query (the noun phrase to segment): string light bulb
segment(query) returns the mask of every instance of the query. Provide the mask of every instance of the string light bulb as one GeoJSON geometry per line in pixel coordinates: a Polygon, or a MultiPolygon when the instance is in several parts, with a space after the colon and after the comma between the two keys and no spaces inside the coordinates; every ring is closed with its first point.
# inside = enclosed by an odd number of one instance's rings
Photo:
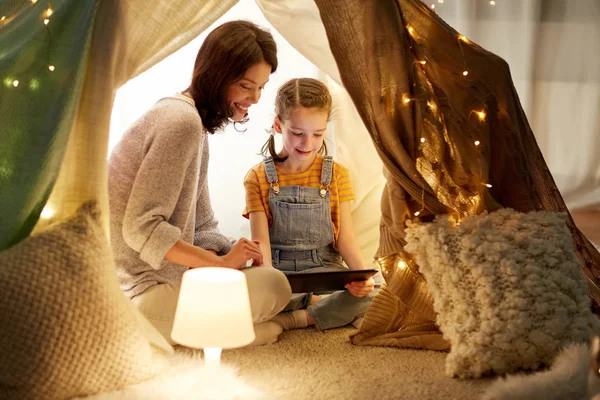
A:
{"type": "Polygon", "coordinates": [[[19,80],[14,80],[12,83],[12,84],[15,88],[18,87],[19,83],[19,80]]]}
{"type": "Polygon", "coordinates": [[[430,8],[433,10],[435,10],[435,6],[436,8],[435,4],[431,4],[430,8]]]}
{"type": "Polygon", "coordinates": [[[407,104],[411,102],[412,100],[407,94],[403,94],[402,97],[402,102],[405,104],[407,104]]]}
{"type": "Polygon", "coordinates": [[[420,142],[423,143],[427,140],[423,137],[421,137],[420,142]]]}
{"type": "Polygon", "coordinates": [[[48,17],[52,16],[53,12],[54,12],[52,8],[51,7],[47,7],[49,8],[45,11],[46,16],[48,17]]]}
{"type": "Polygon", "coordinates": [[[46,19],[43,20],[44,25],[48,25],[50,21],[50,20],[46,18],[46,19]]]}
{"type": "Polygon", "coordinates": [[[491,0],[490,3],[490,5],[494,6],[496,3],[494,0],[491,0]]]}
{"type": "Polygon", "coordinates": [[[55,213],[55,210],[51,207],[52,206],[46,205],[42,211],[40,215],[41,218],[48,219],[52,217],[55,213]]]}
{"type": "Polygon", "coordinates": [[[469,39],[465,36],[463,35],[459,35],[458,39],[459,37],[459,41],[460,40],[466,43],[469,43],[469,39]]]}
{"type": "Polygon", "coordinates": [[[480,120],[481,121],[485,121],[486,117],[486,115],[485,111],[475,111],[475,112],[478,116],[480,120]]]}
{"type": "Polygon", "coordinates": [[[3,16],[0,18],[0,22],[2,22],[6,20],[6,16],[3,16]]]}
{"type": "Polygon", "coordinates": [[[420,211],[416,211],[414,214],[414,216],[419,216],[420,215],[420,211]]]}
{"type": "Polygon", "coordinates": [[[484,183],[483,185],[489,188],[492,188],[492,185],[488,183],[484,183]]]}
{"type": "Polygon", "coordinates": [[[54,72],[55,70],[55,66],[53,65],[49,65],[48,68],[51,72],[54,72]]]}
{"type": "Polygon", "coordinates": [[[400,260],[397,265],[398,268],[401,269],[405,269],[407,266],[406,262],[404,260],[400,260]]]}
{"type": "Polygon", "coordinates": [[[480,141],[478,140],[477,140],[474,142],[475,146],[479,146],[480,145],[480,141]]]}
{"type": "Polygon", "coordinates": [[[462,76],[467,76],[468,75],[468,71],[466,70],[465,71],[464,70],[462,74],[464,75],[462,76]]]}
{"type": "Polygon", "coordinates": [[[38,0],[31,0],[29,1],[33,4],[37,3],[38,0]]]}
{"type": "Polygon", "coordinates": [[[424,64],[428,63],[424,60],[418,62],[422,65],[426,65],[424,64]]]}
{"type": "Polygon", "coordinates": [[[409,34],[414,37],[415,35],[415,31],[413,27],[409,25],[406,26],[406,27],[409,34]]]}

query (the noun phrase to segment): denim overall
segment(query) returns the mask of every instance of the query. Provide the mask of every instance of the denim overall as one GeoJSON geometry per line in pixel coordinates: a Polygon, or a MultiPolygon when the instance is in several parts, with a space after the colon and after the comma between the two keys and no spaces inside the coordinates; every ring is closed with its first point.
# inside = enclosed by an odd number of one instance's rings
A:
{"type": "MultiPolygon", "coordinates": [[[[325,156],[321,173],[321,188],[294,186],[279,186],[277,173],[272,157],[266,157],[264,162],[267,179],[271,187],[269,191],[269,203],[272,215],[272,223],[269,229],[273,266],[286,274],[309,272],[345,270],[340,254],[333,248],[334,235],[331,214],[329,185],[331,181],[333,169],[333,159],[329,156],[325,156]]],[[[372,296],[356,297],[346,290],[334,292],[313,305],[309,305],[312,293],[294,294],[290,302],[284,311],[307,309],[319,331],[347,325],[357,317],[363,315],[372,300],[372,296]]]]}

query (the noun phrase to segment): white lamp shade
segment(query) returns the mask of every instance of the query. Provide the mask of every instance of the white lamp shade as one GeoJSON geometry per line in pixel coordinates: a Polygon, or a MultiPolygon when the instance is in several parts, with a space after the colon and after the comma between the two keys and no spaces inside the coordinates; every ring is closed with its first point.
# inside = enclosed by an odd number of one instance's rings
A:
{"type": "Polygon", "coordinates": [[[255,338],[246,279],[243,272],[228,268],[207,267],[191,269],[185,272],[183,276],[171,337],[176,342],[187,347],[196,348],[233,348],[240,347],[250,344],[255,338]]]}

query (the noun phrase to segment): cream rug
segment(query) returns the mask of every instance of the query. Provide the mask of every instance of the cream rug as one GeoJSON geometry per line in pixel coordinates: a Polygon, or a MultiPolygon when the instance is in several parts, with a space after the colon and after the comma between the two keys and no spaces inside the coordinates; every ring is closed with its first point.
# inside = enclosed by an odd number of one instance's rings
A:
{"type": "Polygon", "coordinates": [[[85,400],[101,400],[224,399],[311,399],[436,399],[479,399],[491,383],[491,379],[466,380],[462,381],[444,376],[444,361],[447,353],[439,352],[377,347],[361,347],[350,344],[348,337],[355,329],[342,328],[325,332],[309,329],[284,332],[277,344],[223,351],[222,366],[217,370],[204,368],[196,353],[189,351],[178,353],[168,373],[148,382],[131,387],[124,391],[89,397],[85,400]]]}

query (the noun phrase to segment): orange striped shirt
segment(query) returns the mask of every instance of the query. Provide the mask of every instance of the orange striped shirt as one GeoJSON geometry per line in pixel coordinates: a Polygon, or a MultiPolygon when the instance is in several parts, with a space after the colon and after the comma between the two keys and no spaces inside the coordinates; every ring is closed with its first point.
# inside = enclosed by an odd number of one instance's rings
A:
{"type": "MultiPolygon", "coordinates": [[[[246,206],[242,216],[249,218],[249,213],[256,211],[265,211],[270,226],[272,222],[272,216],[269,204],[269,195],[270,185],[267,179],[264,164],[261,162],[252,168],[247,174],[244,181],[246,196],[246,206]]],[[[349,201],[355,199],[351,183],[349,170],[339,163],[334,162],[332,178],[329,186],[330,190],[330,205],[334,236],[334,247],[337,247],[341,217],[340,212],[340,202],[349,201]]],[[[319,188],[321,184],[321,172],[323,161],[323,156],[317,155],[311,167],[306,171],[294,174],[283,171],[275,164],[280,187],[287,186],[303,186],[319,188]]]]}

